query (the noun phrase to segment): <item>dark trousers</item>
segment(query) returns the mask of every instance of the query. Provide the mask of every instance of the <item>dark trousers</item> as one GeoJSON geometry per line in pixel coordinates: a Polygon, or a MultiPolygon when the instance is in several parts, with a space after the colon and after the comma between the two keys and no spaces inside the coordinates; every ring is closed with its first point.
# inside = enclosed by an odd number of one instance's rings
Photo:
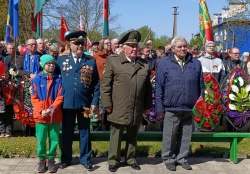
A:
{"type": "Polygon", "coordinates": [[[81,164],[85,164],[90,163],[91,151],[90,130],[90,119],[83,116],[83,110],[67,109],[63,109],[62,126],[62,163],[70,163],[72,159],[72,146],[74,134],[74,132],[76,117],[77,116],[78,127],[79,131],[80,139],[80,162],[81,164]]]}
{"type": "Polygon", "coordinates": [[[117,165],[120,163],[121,157],[120,153],[121,147],[121,142],[124,130],[126,128],[127,131],[126,136],[126,140],[125,157],[125,161],[127,164],[131,164],[136,163],[136,154],[137,140],[137,136],[139,128],[139,125],[130,126],[117,124],[111,122],[110,137],[109,151],[108,158],[108,164],[111,165],[117,165]]]}
{"type": "Polygon", "coordinates": [[[104,110],[103,115],[103,123],[105,126],[105,131],[110,131],[110,123],[107,119],[107,115],[108,115],[107,111],[104,110]]]}
{"type": "Polygon", "coordinates": [[[11,133],[11,132],[13,128],[13,115],[14,117],[13,105],[7,105],[9,106],[5,106],[5,113],[0,113],[0,132],[4,132],[11,133]]]}

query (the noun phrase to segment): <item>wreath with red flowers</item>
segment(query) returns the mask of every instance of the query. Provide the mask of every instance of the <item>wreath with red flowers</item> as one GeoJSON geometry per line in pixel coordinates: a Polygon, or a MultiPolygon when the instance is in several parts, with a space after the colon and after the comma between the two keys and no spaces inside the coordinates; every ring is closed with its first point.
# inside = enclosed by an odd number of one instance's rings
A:
{"type": "Polygon", "coordinates": [[[198,124],[198,128],[202,131],[211,131],[215,128],[219,121],[222,113],[223,112],[223,108],[221,104],[222,94],[221,95],[219,84],[215,78],[209,73],[208,73],[204,75],[205,97],[204,95],[204,100],[201,96],[196,103],[193,109],[194,117],[195,122],[198,124]]]}

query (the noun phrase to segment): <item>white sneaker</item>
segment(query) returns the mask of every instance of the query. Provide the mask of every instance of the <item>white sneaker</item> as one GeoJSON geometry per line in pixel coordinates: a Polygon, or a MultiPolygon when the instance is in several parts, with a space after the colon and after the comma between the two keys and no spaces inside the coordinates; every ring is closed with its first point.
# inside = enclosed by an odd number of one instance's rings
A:
{"type": "Polygon", "coordinates": [[[5,137],[5,132],[1,132],[0,137],[3,138],[5,137]]]}
{"type": "Polygon", "coordinates": [[[5,135],[5,137],[10,137],[12,135],[8,132],[6,132],[5,135]]]}

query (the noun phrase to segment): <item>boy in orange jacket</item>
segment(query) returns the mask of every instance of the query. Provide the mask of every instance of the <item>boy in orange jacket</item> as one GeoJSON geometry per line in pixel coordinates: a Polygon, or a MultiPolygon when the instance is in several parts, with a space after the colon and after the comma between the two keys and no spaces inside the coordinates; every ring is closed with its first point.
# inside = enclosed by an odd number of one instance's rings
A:
{"type": "Polygon", "coordinates": [[[54,72],[55,68],[55,62],[54,58],[50,55],[43,55],[40,59],[40,64],[43,69],[43,71],[34,78],[32,84],[32,90],[31,101],[34,108],[34,119],[36,123],[37,150],[37,154],[40,160],[38,169],[38,173],[42,173],[46,172],[46,158],[48,158],[48,169],[51,174],[57,171],[55,164],[54,158],[56,157],[56,148],[59,142],[60,123],[62,119],[61,105],[63,101],[62,89],[61,80],[54,72]],[[49,150],[47,155],[46,151],[46,139],[49,138],[49,150]]]}

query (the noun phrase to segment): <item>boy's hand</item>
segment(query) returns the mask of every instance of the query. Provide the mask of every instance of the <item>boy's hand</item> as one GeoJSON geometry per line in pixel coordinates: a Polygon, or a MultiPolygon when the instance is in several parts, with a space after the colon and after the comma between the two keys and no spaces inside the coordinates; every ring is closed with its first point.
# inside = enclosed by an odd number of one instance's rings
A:
{"type": "Polygon", "coordinates": [[[42,110],[42,111],[41,113],[44,118],[45,116],[46,118],[47,114],[46,110],[42,110]]]}

